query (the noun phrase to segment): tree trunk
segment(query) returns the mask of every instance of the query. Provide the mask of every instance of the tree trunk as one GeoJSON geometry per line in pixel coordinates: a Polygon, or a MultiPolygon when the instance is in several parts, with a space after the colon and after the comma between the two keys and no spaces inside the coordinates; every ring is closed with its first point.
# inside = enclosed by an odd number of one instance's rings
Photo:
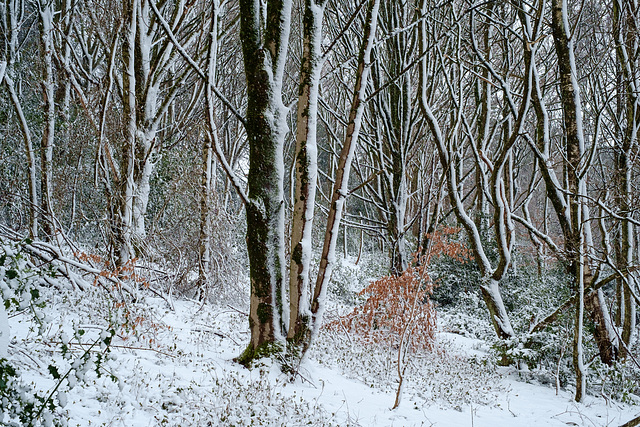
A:
{"type": "Polygon", "coordinates": [[[246,350],[238,359],[239,363],[247,364],[267,351],[270,344],[281,342],[284,330],[283,318],[284,241],[283,146],[287,130],[286,119],[287,110],[282,101],[282,81],[288,44],[292,4],[290,0],[268,2],[266,12],[266,22],[262,23],[260,4],[252,0],[240,0],[240,32],[248,94],[247,101],[246,129],[249,146],[248,201],[246,206],[247,222],[247,243],[250,266],[251,293],[249,322],[251,331],[251,340],[246,350]]]}
{"type": "Polygon", "coordinates": [[[631,217],[633,213],[632,192],[633,177],[631,160],[637,147],[638,125],[640,118],[640,102],[637,91],[640,80],[637,76],[636,58],[630,55],[638,41],[637,18],[633,13],[638,11],[628,0],[613,0],[613,33],[616,50],[616,57],[619,65],[620,91],[618,106],[624,118],[621,141],[616,148],[615,163],[616,168],[618,197],[616,199],[622,217],[620,226],[621,237],[616,254],[618,269],[624,273],[620,281],[617,294],[619,323],[622,327],[622,340],[625,345],[620,346],[620,357],[624,359],[627,355],[627,350],[631,345],[636,327],[636,302],[631,291],[637,287],[637,275],[629,270],[634,261],[635,226],[631,217]]]}
{"type": "Polygon", "coordinates": [[[122,58],[125,69],[122,76],[124,107],[124,119],[127,126],[125,136],[120,151],[120,163],[119,180],[116,184],[116,195],[113,244],[116,253],[116,266],[122,267],[135,257],[135,250],[133,244],[133,205],[135,186],[134,176],[135,162],[135,149],[137,129],[136,116],[136,88],[137,82],[136,65],[136,55],[135,51],[139,0],[124,0],[123,5],[123,11],[125,34],[122,51],[122,58]]]}
{"type": "Polygon", "coordinates": [[[365,93],[369,80],[371,61],[371,53],[375,38],[380,0],[369,0],[362,43],[360,50],[354,92],[345,139],[340,155],[331,194],[331,202],[325,232],[324,243],[311,306],[313,318],[313,325],[315,332],[319,329],[323,313],[326,293],[335,260],[335,252],[340,223],[347,194],[350,171],[362,123],[365,105],[365,93]]]}
{"type": "Polygon", "coordinates": [[[577,72],[575,64],[573,39],[569,38],[568,14],[566,0],[552,0],[552,30],[559,71],[559,88],[561,97],[566,145],[566,166],[569,211],[570,221],[570,232],[565,235],[565,248],[567,253],[568,273],[573,277],[574,289],[579,295],[576,310],[573,357],[574,368],[576,373],[576,389],[575,400],[581,402],[586,391],[586,372],[583,359],[582,337],[583,329],[584,294],[584,271],[583,222],[589,219],[582,217],[583,210],[582,206],[585,187],[581,174],[582,170],[580,162],[585,150],[582,123],[582,110],[580,93],[577,81],[577,72]]]}
{"type": "Polygon", "coordinates": [[[53,155],[56,115],[55,110],[55,85],[53,71],[53,5],[53,1],[41,0],[39,4],[40,28],[41,56],[43,67],[42,80],[44,120],[41,147],[41,193],[42,229],[45,239],[50,239],[55,229],[52,195],[53,177],[53,155]]]}
{"type": "Polygon", "coordinates": [[[312,235],[317,179],[317,131],[318,97],[321,70],[323,65],[321,45],[322,39],[322,25],[326,1],[306,0],[303,21],[303,55],[301,60],[300,79],[298,100],[295,170],[295,189],[291,235],[291,250],[289,282],[290,314],[288,338],[294,345],[303,344],[303,353],[309,344],[311,328],[310,291],[310,278],[309,273],[312,248],[312,235]]]}
{"type": "Polygon", "coordinates": [[[10,69],[7,69],[4,80],[10,96],[13,105],[19,120],[21,130],[24,143],[27,161],[28,179],[28,185],[29,223],[29,236],[33,239],[38,238],[38,202],[35,153],[33,147],[31,132],[19,98],[15,88],[15,84],[13,80],[9,75],[10,69]]]}

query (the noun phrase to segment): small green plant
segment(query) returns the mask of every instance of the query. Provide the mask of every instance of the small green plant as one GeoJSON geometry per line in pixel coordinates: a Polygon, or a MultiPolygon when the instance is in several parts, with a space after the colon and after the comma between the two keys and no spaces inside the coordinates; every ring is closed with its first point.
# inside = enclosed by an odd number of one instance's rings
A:
{"type": "Polygon", "coordinates": [[[34,391],[20,380],[20,372],[10,364],[7,359],[2,358],[0,361],[0,399],[1,401],[0,424],[7,426],[34,426],[38,425],[49,426],[54,425],[58,426],[62,424],[54,418],[53,414],[57,413],[57,406],[53,399],[43,397],[34,391]]]}
{"type": "Polygon", "coordinates": [[[640,405],[640,368],[631,361],[621,362],[614,363],[612,366],[607,366],[596,359],[595,364],[593,377],[590,382],[592,383],[593,392],[621,402],[633,405],[640,405]]]}
{"type": "MultiPolygon", "coordinates": [[[[61,409],[67,405],[67,392],[86,380],[86,373],[93,370],[98,378],[105,374],[115,382],[117,378],[103,363],[110,357],[112,342],[117,333],[122,336],[133,333],[142,320],[141,316],[136,316],[120,298],[123,293],[113,292],[120,297],[109,296],[108,307],[103,314],[107,316],[106,326],[89,334],[83,328],[75,327],[71,336],[62,331],[52,336],[50,332],[52,320],[46,313],[45,294],[50,294],[50,284],[62,286],[51,263],[35,264],[25,249],[34,243],[27,239],[19,242],[5,242],[0,239],[0,292],[4,308],[10,316],[22,316],[37,338],[16,342],[15,347],[26,349],[44,365],[54,382],[50,389],[44,392],[37,392],[22,383],[20,372],[15,361],[0,358],[0,416],[2,425],[45,426],[64,423],[65,414],[61,409]],[[41,354],[32,350],[38,342],[47,342],[47,351],[41,354]],[[62,360],[54,356],[60,355],[62,360]]],[[[99,278],[118,277],[123,272],[104,269],[96,277],[95,286],[99,278]]],[[[127,270],[129,280],[143,282],[143,280],[127,270]]],[[[9,334],[9,324],[0,324],[0,332],[9,334]]],[[[111,295],[111,291],[101,293],[111,295]]]]}
{"type": "MultiPolygon", "coordinates": [[[[43,335],[51,320],[43,311],[45,304],[41,294],[39,282],[44,276],[53,277],[52,270],[46,266],[36,269],[31,268],[26,256],[21,250],[21,244],[6,244],[0,240],[0,290],[3,305],[9,314],[22,313],[29,315],[38,334],[43,335]]],[[[20,371],[8,360],[3,358],[0,362],[0,420],[4,425],[13,426],[33,426],[40,425],[49,426],[54,424],[59,417],[53,415],[58,413],[58,407],[62,406],[60,400],[54,400],[52,393],[45,397],[37,393],[21,381],[20,371]]],[[[3,334],[9,334],[8,325],[0,325],[3,334]]],[[[28,245],[32,243],[28,238],[21,243],[28,245]]],[[[54,425],[60,425],[57,421],[54,425]]]]}

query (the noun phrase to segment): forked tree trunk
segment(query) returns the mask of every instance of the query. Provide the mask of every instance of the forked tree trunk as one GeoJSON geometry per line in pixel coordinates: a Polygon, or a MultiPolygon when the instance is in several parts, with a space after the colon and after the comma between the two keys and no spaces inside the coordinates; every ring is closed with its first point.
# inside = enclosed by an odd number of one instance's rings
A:
{"type": "MultiPolygon", "coordinates": [[[[376,48],[376,56],[382,59],[377,61],[373,69],[372,78],[375,91],[380,91],[372,102],[371,110],[376,119],[376,144],[372,155],[380,172],[380,178],[377,183],[379,198],[384,203],[386,210],[380,214],[381,220],[385,225],[389,243],[390,270],[393,275],[399,276],[408,266],[408,257],[406,245],[406,214],[409,197],[408,193],[407,172],[413,125],[412,118],[414,111],[410,73],[403,73],[411,61],[412,49],[410,49],[411,35],[403,32],[393,37],[389,37],[376,48]]],[[[414,13],[408,5],[395,2],[381,2],[380,23],[387,29],[404,26],[404,20],[414,13]]]]}
{"type": "Polygon", "coordinates": [[[123,5],[123,16],[125,20],[124,28],[125,32],[122,51],[122,59],[124,66],[122,79],[124,119],[126,124],[125,138],[120,148],[120,161],[119,180],[116,184],[116,195],[113,240],[113,245],[116,252],[116,265],[120,267],[129,262],[135,255],[133,244],[133,204],[135,185],[134,179],[135,157],[135,144],[137,131],[136,120],[136,92],[137,76],[135,70],[136,55],[135,50],[139,0],[124,0],[123,5]]]}
{"type": "MultiPolygon", "coordinates": [[[[590,238],[590,219],[584,197],[586,190],[586,173],[590,165],[583,158],[585,151],[584,133],[582,129],[582,110],[573,49],[573,42],[568,35],[568,15],[563,0],[554,0],[551,6],[552,20],[551,24],[559,69],[559,88],[564,119],[566,146],[565,158],[566,187],[556,175],[551,157],[550,117],[544,97],[542,80],[538,72],[536,61],[538,43],[529,43],[529,48],[525,50],[525,61],[533,70],[533,106],[536,112],[537,124],[535,142],[531,144],[538,159],[537,163],[546,187],[546,197],[555,211],[564,239],[568,273],[572,279],[572,289],[576,294],[576,340],[574,344],[575,368],[579,376],[583,374],[584,364],[579,360],[582,352],[581,341],[578,337],[583,332],[577,330],[577,325],[583,323],[582,314],[585,308],[592,319],[608,319],[606,308],[593,293],[585,296],[581,290],[591,286],[589,269],[585,262],[585,239],[590,238]]],[[[515,5],[520,8],[519,18],[530,40],[537,40],[541,35],[546,10],[544,1],[537,3],[535,7],[516,0],[515,5]]],[[[611,364],[615,355],[615,337],[606,321],[596,321],[594,335],[600,351],[600,358],[604,363],[611,364]]],[[[578,386],[577,398],[580,391],[578,386]]]]}
{"type": "MultiPolygon", "coordinates": [[[[157,136],[160,123],[171,107],[183,82],[191,75],[192,69],[187,68],[174,75],[176,60],[175,48],[178,43],[173,37],[166,37],[159,31],[160,25],[172,34],[188,24],[192,9],[186,6],[184,0],[178,0],[176,4],[164,3],[160,5],[162,11],[150,0],[125,0],[123,4],[124,30],[124,40],[122,52],[123,73],[121,78],[126,128],[124,141],[120,148],[120,171],[117,200],[118,210],[116,221],[115,246],[118,253],[118,264],[123,265],[133,257],[144,253],[146,230],[145,220],[150,192],[150,180],[161,148],[157,136]],[[173,78],[170,88],[162,87],[166,78],[173,78]]],[[[193,41],[195,33],[191,31],[180,48],[188,47],[193,41]]],[[[182,113],[183,117],[189,113],[193,107],[193,102],[182,113]]]]}
{"type": "MultiPolygon", "coordinates": [[[[495,155],[490,176],[482,179],[489,184],[495,210],[494,216],[495,226],[495,237],[498,242],[499,260],[497,267],[493,268],[485,250],[483,240],[477,224],[467,213],[461,195],[464,172],[461,167],[458,153],[461,149],[456,144],[457,134],[445,135],[430,105],[429,94],[429,83],[428,62],[428,55],[424,55],[420,65],[420,107],[434,138],[442,168],[445,172],[445,182],[451,207],[469,240],[472,252],[481,274],[480,290],[490,314],[490,319],[498,337],[504,339],[513,337],[515,334],[500,292],[499,283],[510,264],[512,245],[512,229],[510,207],[505,196],[506,190],[503,172],[506,161],[520,131],[528,106],[528,101],[530,94],[529,69],[525,78],[524,94],[521,106],[517,114],[517,124],[506,142],[495,155]]],[[[423,53],[428,45],[428,32],[425,20],[420,21],[420,48],[423,53]]],[[[425,16],[428,12],[427,0],[421,0],[421,14],[425,16]]],[[[483,64],[487,68],[491,66],[485,60],[483,64]]],[[[450,93],[451,98],[459,94],[450,93]]],[[[478,50],[473,38],[475,51],[478,50]]],[[[511,93],[505,93],[506,97],[510,97],[511,93]]]]}
{"type": "Polygon", "coordinates": [[[292,234],[292,253],[290,277],[291,305],[289,339],[296,346],[294,357],[303,357],[321,325],[326,292],[335,260],[335,254],[351,166],[362,122],[365,94],[369,79],[371,51],[375,37],[379,0],[369,0],[362,43],[359,56],[354,92],[345,139],[337,165],[319,270],[314,289],[311,293],[308,266],[311,248],[311,225],[315,191],[316,169],[315,127],[317,123],[317,93],[321,63],[320,43],[322,16],[320,6],[324,7],[325,2],[320,3],[313,0],[308,0],[305,15],[304,57],[302,66],[298,116],[298,143],[296,165],[296,201],[292,234]]]}

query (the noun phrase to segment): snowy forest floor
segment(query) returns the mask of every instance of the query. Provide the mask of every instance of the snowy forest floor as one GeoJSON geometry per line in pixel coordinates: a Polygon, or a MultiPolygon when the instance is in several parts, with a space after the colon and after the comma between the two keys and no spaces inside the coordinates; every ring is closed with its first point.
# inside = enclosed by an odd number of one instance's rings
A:
{"type": "MultiPolygon", "coordinates": [[[[146,296],[135,301],[137,331],[121,331],[113,338],[110,356],[100,364],[102,371],[112,373],[98,378],[93,370],[86,371],[84,382],[70,389],[62,398],[67,401],[62,411],[69,416],[69,426],[232,426],[264,425],[285,426],[312,425],[363,426],[567,426],[619,426],[640,414],[640,408],[591,395],[581,404],[573,403],[571,390],[562,390],[556,395],[555,385],[524,380],[515,368],[499,368],[487,360],[487,343],[450,333],[438,332],[436,350],[412,357],[401,405],[392,411],[397,383],[394,351],[375,345],[363,345],[354,337],[324,329],[292,382],[272,360],[249,371],[232,361],[241,352],[248,339],[248,324],[242,310],[226,305],[201,304],[193,301],[146,296]]],[[[23,315],[10,317],[12,340],[8,357],[21,369],[23,381],[47,394],[55,384],[43,360],[54,358],[61,374],[72,368],[73,358],[64,359],[54,349],[56,337],[73,335],[73,329],[87,330],[86,338],[89,342],[93,324],[102,325],[113,308],[98,290],[81,293],[71,290],[45,289],[46,312],[51,317],[47,333],[42,336],[34,333],[23,315]]],[[[73,354],[80,355],[84,349],[72,339],[63,338],[73,354]]]]}

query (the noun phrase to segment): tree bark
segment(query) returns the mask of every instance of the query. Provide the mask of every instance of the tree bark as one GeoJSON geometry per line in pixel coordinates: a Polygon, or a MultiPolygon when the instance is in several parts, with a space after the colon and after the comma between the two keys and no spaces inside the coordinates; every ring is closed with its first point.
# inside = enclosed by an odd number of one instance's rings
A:
{"type": "Polygon", "coordinates": [[[326,1],[305,0],[303,23],[303,52],[301,60],[300,79],[298,98],[295,170],[295,189],[291,235],[291,250],[289,282],[290,312],[288,338],[294,345],[303,344],[303,353],[310,342],[311,322],[310,297],[310,278],[309,274],[312,251],[312,233],[317,181],[317,132],[318,96],[321,70],[323,65],[321,45],[322,39],[322,26],[326,1]]]}
{"type": "Polygon", "coordinates": [[[266,350],[269,344],[280,342],[284,334],[283,314],[284,247],[283,145],[286,132],[286,108],[282,102],[282,82],[288,43],[292,5],[290,0],[272,0],[267,2],[265,22],[262,22],[260,3],[252,0],[240,0],[240,32],[247,85],[247,100],[246,129],[249,146],[249,171],[248,176],[249,202],[246,206],[247,220],[247,243],[250,266],[251,293],[249,322],[252,338],[246,350],[238,359],[242,364],[248,364],[266,350]]]}
{"type": "Polygon", "coordinates": [[[630,55],[638,41],[637,10],[629,0],[613,0],[613,23],[612,27],[617,59],[621,76],[621,97],[620,108],[624,118],[621,142],[617,144],[615,156],[616,178],[618,195],[617,200],[618,208],[623,218],[620,225],[621,236],[616,253],[618,269],[625,274],[619,282],[618,303],[619,322],[622,327],[622,340],[625,345],[620,346],[620,358],[625,358],[633,340],[636,327],[636,303],[631,291],[637,287],[637,275],[628,270],[634,263],[635,227],[631,219],[633,212],[632,201],[632,186],[633,180],[631,160],[637,147],[638,122],[640,121],[640,100],[637,92],[640,81],[637,76],[637,63],[630,55]]]}
{"type": "Polygon", "coordinates": [[[582,125],[582,107],[575,63],[573,39],[569,38],[568,12],[566,0],[552,0],[552,30],[559,71],[559,88],[561,97],[566,145],[566,168],[570,225],[570,232],[565,235],[565,248],[567,253],[568,271],[574,282],[574,289],[579,295],[576,307],[573,349],[573,362],[576,375],[576,387],[575,400],[581,402],[586,392],[586,369],[583,358],[583,316],[585,304],[584,297],[584,245],[583,222],[589,219],[582,217],[583,211],[582,207],[585,184],[581,177],[582,169],[580,162],[585,151],[584,136],[582,125]]]}
{"type": "Polygon", "coordinates": [[[53,154],[56,118],[55,105],[55,89],[53,59],[53,52],[54,48],[53,41],[53,1],[40,0],[39,5],[41,56],[43,65],[42,82],[44,120],[41,144],[41,202],[42,222],[41,226],[45,239],[50,239],[55,229],[52,194],[53,186],[53,154]]]}
{"type": "Polygon", "coordinates": [[[311,306],[314,331],[319,329],[323,313],[327,288],[335,261],[335,252],[340,222],[342,217],[344,204],[348,191],[348,180],[357,142],[361,128],[365,105],[365,93],[369,81],[371,62],[371,53],[375,38],[380,0],[369,0],[365,22],[362,45],[360,49],[356,79],[345,140],[341,150],[331,195],[331,202],[325,232],[323,248],[311,306]]]}

